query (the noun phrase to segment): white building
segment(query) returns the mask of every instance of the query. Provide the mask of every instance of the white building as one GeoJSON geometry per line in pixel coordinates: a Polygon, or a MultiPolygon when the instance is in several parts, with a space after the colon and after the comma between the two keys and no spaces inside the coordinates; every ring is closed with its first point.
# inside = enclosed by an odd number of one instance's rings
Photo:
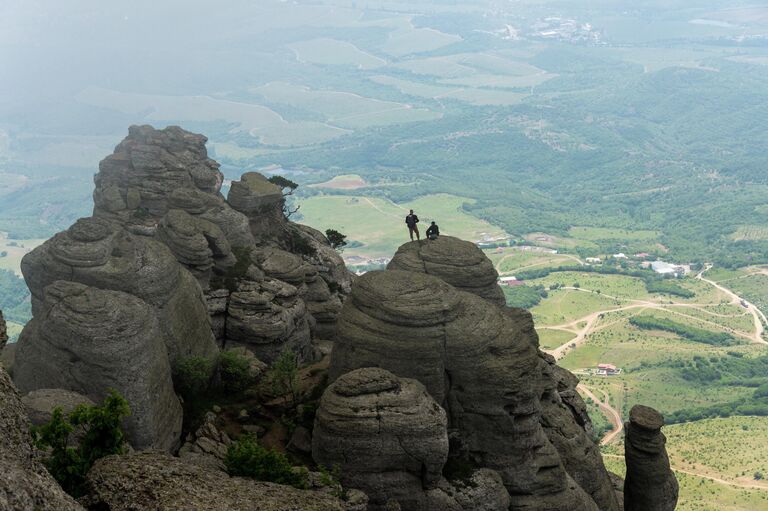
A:
{"type": "Polygon", "coordinates": [[[651,269],[655,272],[662,275],[672,275],[676,277],[684,275],[686,273],[686,269],[682,266],[678,265],[674,265],[663,261],[658,260],[651,262],[651,269]]]}

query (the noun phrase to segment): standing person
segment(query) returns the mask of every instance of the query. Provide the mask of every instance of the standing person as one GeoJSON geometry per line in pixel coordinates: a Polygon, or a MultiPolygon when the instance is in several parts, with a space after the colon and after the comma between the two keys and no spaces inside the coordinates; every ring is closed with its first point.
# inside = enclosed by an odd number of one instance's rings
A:
{"type": "Polygon", "coordinates": [[[419,219],[417,215],[416,216],[411,208],[409,215],[406,215],[405,222],[408,227],[411,241],[415,240],[414,239],[414,232],[416,235],[417,240],[420,240],[420,236],[417,224],[419,223],[419,219]]]}
{"type": "Polygon", "coordinates": [[[432,221],[430,226],[429,227],[426,232],[426,235],[429,240],[436,240],[440,234],[438,225],[433,221],[432,221]]]}

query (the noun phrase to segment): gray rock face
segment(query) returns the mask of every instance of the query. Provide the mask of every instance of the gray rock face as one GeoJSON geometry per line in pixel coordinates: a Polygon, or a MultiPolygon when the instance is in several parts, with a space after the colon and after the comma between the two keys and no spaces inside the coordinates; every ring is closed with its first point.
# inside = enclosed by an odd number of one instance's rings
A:
{"type": "Polygon", "coordinates": [[[502,289],[497,284],[498,275],[492,263],[474,243],[447,236],[441,236],[435,240],[414,241],[401,246],[389,264],[387,269],[421,272],[438,277],[460,290],[472,293],[500,306],[505,306],[506,302],[502,289]]]}
{"type": "Polygon", "coordinates": [[[167,247],[152,239],[131,234],[113,222],[94,217],[80,219],[66,231],[58,234],[25,256],[22,262],[22,271],[32,294],[33,313],[36,319],[42,320],[41,305],[45,287],[57,280],[78,282],[92,287],[120,291],[137,297],[152,306],[152,313],[157,317],[172,364],[180,357],[197,356],[213,357],[218,351],[212,335],[202,292],[192,276],[180,267],[167,247]]]}
{"type": "Polygon", "coordinates": [[[92,400],[82,394],[62,389],[39,389],[31,392],[23,396],[22,399],[28,417],[33,425],[38,426],[48,423],[51,418],[55,408],[61,408],[65,416],[82,404],[91,406],[95,404],[92,400]]]}
{"type": "Polygon", "coordinates": [[[510,503],[510,497],[499,474],[493,470],[485,469],[480,469],[473,472],[467,481],[450,484],[442,484],[440,488],[457,505],[457,509],[464,511],[505,511],[509,509],[510,503]]]}
{"type": "Polygon", "coordinates": [[[363,490],[370,497],[369,509],[382,509],[389,499],[396,499],[404,510],[422,510],[428,498],[424,490],[437,485],[448,454],[447,419],[444,411],[417,381],[397,377],[387,371],[376,368],[364,368],[347,373],[334,382],[323,394],[316,418],[312,443],[313,458],[326,466],[340,465],[343,482],[346,486],[363,490]]]}
{"type": "Polygon", "coordinates": [[[229,436],[224,432],[219,430],[216,425],[216,416],[211,412],[207,412],[204,422],[195,433],[189,433],[184,444],[179,451],[179,457],[191,463],[194,463],[206,468],[212,468],[216,470],[225,470],[225,460],[228,448],[232,442],[229,436]]]}
{"type": "Polygon", "coordinates": [[[586,411],[586,406],[576,390],[578,380],[568,371],[557,366],[550,356],[539,358],[542,369],[541,388],[542,415],[541,422],[550,441],[555,447],[568,473],[585,492],[590,495],[601,511],[618,511],[619,505],[609,474],[606,469],[598,446],[591,438],[588,432],[592,426],[586,411]]]}
{"type": "Polygon", "coordinates": [[[147,303],[127,293],[102,290],[71,282],[57,281],[45,288],[40,319],[34,318],[25,328],[19,340],[14,376],[17,384],[23,392],[55,388],[77,392],[94,401],[101,401],[111,387],[116,390],[129,401],[132,413],[125,421],[130,444],[139,449],[152,448],[169,451],[177,446],[181,429],[182,413],[180,404],[173,390],[168,355],[156,317],[147,303]]]}
{"type": "Polygon", "coordinates": [[[149,126],[132,126],[129,130],[129,136],[116,147],[114,154],[101,161],[99,171],[95,178],[96,188],[94,194],[95,212],[97,216],[116,216],[126,220],[132,216],[132,212],[136,210],[160,218],[169,210],[169,198],[174,191],[181,189],[199,190],[213,195],[219,192],[223,179],[217,163],[207,157],[205,146],[207,139],[203,136],[190,133],[174,126],[159,131],[149,126]]]}
{"type": "Polygon", "coordinates": [[[244,281],[238,286],[238,290],[230,295],[227,310],[228,317],[226,321],[226,346],[231,347],[244,347],[251,351],[262,361],[270,363],[279,357],[280,353],[289,349],[294,351],[302,361],[309,359],[311,352],[311,337],[310,333],[311,317],[306,308],[306,303],[298,297],[298,290],[293,285],[274,279],[264,279],[260,281],[244,281]]]}
{"type": "Polygon", "coordinates": [[[510,495],[512,509],[598,510],[594,501],[567,476],[558,453],[542,428],[540,394],[541,367],[531,335],[535,335],[529,314],[526,321],[514,321],[512,316],[475,295],[457,290],[440,279],[421,273],[391,270],[383,272],[369,272],[357,280],[338,321],[338,337],[332,356],[330,375],[331,381],[352,370],[363,367],[382,367],[399,376],[418,380],[447,411],[452,434],[451,455],[466,457],[477,466],[498,471],[510,495]],[[539,502],[551,502],[550,507],[530,507],[539,502]]]}
{"type": "MultiPolygon", "coordinates": [[[[540,377],[538,383],[542,409],[541,422],[548,439],[556,449],[568,473],[593,499],[602,511],[616,511],[619,504],[612,489],[610,480],[598,448],[590,437],[592,425],[586,411],[586,406],[576,390],[578,379],[567,371],[557,366],[553,358],[539,352],[540,377]]],[[[497,305],[504,305],[505,301],[503,293],[496,282],[498,276],[491,262],[475,244],[442,235],[438,240],[407,243],[401,246],[388,268],[421,272],[436,276],[458,289],[473,293],[497,305]]],[[[504,307],[503,311],[513,323],[519,326],[519,335],[538,350],[539,343],[530,314],[526,310],[504,307]]]]}
{"type": "Polygon", "coordinates": [[[636,405],[630,410],[630,419],[625,425],[625,456],[627,469],[624,487],[624,510],[629,511],[673,511],[677,505],[679,488],[677,480],[671,469],[665,446],[667,440],[661,430],[664,420],[661,414],[648,406],[636,405]]]}
{"type": "Polygon", "coordinates": [[[344,511],[344,505],[335,497],[316,491],[299,490],[286,486],[236,477],[232,478],[223,472],[204,468],[163,454],[152,452],[145,452],[122,456],[110,456],[97,461],[89,473],[87,480],[90,491],[88,502],[94,509],[109,509],[113,511],[131,511],[139,509],[149,509],[161,511],[202,510],[224,509],[234,511],[250,511],[256,509],[260,511],[344,511]]]}
{"type": "MultiPolygon", "coordinates": [[[[82,511],[83,508],[64,492],[48,473],[36,460],[29,431],[29,422],[24,411],[24,406],[14,386],[6,372],[0,367],[0,444],[0,510],[82,511]]],[[[5,326],[0,315],[0,333],[5,326]]]]}
{"type": "MultiPolygon", "coordinates": [[[[292,262],[283,257],[276,262],[288,264],[285,271],[277,267],[275,278],[299,286],[299,298],[307,302],[305,308],[315,319],[318,336],[330,338],[335,330],[335,321],[352,278],[340,257],[318,231],[290,223],[281,209],[284,201],[281,189],[256,172],[247,173],[231,185],[228,203],[220,193],[222,175],[216,162],[208,158],[205,146],[206,138],[175,127],[157,130],[149,126],[132,126],[127,137],[100,165],[100,173],[95,177],[94,215],[118,223],[130,232],[156,238],[168,247],[178,261],[195,276],[204,291],[217,294],[225,287],[231,291],[235,286],[220,285],[222,276],[227,275],[239,258],[246,257],[254,247],[273,248],[302,255],[288,254],[299,260],[292,262]],[[293,270],[309,271],[308,277],[291,280],[293,270]],[[281,273],[287,273],[288,281],[282,278],[281,273]]],[[[228,320],[226,311],[212,316],[212,327],[221,344],[226,344],[224,326],[228,320]]]]}
{"type": "Polygon", "coordinates": [[[157,238],[169,248],[179,262],[197,277],[203,289],[208,289],[213,272],[214,267],[224,272],[236,263],[236,258],[224,233],[218,226],[209,221],[194,217],[183,210],[177,209],[172,209],[161,219],[157,231],[157,238]]]}

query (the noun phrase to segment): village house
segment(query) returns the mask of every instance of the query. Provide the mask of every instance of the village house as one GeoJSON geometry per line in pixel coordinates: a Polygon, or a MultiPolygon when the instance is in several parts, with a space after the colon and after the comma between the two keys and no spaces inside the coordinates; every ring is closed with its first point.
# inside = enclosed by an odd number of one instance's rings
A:
{"type": "Polygon", "coordinates": [[[610,376],[617,375],[621,373],[621,368],[617,368],[615,365],[604,363],[598,364],[596,374],[603,376],[610,376]]]}

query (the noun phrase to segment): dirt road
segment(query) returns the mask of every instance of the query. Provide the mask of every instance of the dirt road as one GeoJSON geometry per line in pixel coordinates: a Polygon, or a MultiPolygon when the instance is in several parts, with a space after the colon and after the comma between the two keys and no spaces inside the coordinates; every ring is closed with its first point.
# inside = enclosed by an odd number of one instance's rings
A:
{"type": "Polygon", "coordinates": [[[598,406],[605,416],[609,419],[613,426],[613,430],[606,433],[600,441],[600,445],[606,445],[617,439],[624,429],[623,421],[620,413],[610,405],[609,396],[603,392],[604,400],[600,400],[592,391],[583,384],[578,384],[577,390],[591,399],[598,406]]]}

